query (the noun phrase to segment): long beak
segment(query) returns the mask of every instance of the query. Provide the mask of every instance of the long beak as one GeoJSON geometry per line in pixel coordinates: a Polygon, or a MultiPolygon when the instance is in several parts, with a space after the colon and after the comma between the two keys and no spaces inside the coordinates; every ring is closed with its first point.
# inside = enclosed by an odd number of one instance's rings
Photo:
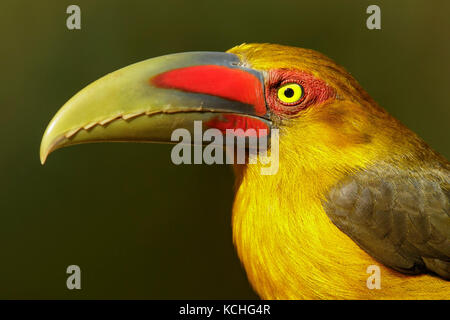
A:
{"type": "Polygon", "coordinates": [[[264,78],[261,72],[242,66],[239,57],[230,53],[208,52],[191,52],[168,55],[147,60],[129,66],[109,74],[87,86],[68,101],[56,114],[47,127],[41,143],[40,154],[41,164],[45,162],[48,155],[53,151],[62,147],[81,143],[115,141],[136,142],[169,142],[174,129],[183,128],[193,132],[194,121],[202,121],[204,128],[216,128],[224,132],[227,129],[270,129],[270,122],[268,117],[264,95],[264,78]]]}

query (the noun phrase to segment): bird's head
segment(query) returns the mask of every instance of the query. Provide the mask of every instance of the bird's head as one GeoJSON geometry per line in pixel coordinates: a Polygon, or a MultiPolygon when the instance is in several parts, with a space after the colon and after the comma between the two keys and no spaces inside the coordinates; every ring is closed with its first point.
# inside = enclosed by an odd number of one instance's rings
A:
{"type": "Polygon", "coordinates": [[[257,135],[269,133],[276,127],[280,131],[280,154],[290,158],[293,151],[298,161],[306,165],[318,166],[317,162],[323,161],[320,167],[336,166],[336,158],[345,166],[356,166],[376,148],[360,147],[380,143],[373,138],[379,119],[388,117],[346,71],[324,55],[311,50],[268,44],[242,44],[224,53],[216,52],[192,52],[168,55],[140,62],[111,73],[87,86],[67,102],[52,119],[43,137],[40,154],[43,164],[50,152],[61,147],[80,143],[110,141],[169,142],[174,129],[185,128],[192,131],[194,120],[201,120],[205,128],[216,128],[223,132],[229,129],[255,129],[257,135]]]}

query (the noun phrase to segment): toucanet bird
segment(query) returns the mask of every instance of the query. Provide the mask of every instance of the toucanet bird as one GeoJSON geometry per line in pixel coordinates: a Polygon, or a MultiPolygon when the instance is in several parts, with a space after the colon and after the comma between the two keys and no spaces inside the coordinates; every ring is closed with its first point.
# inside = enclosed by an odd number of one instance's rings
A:
{"type": "Polygon", "coordinates": [[[236,177],[236,192],[232,215],[233,241],[253,289],[264,299],[450,299],[450,259],[449,162],[378,105],[346,70],[322,54],[312,50],[269,44],[242,44],[224,52],[190,52],[162,56],[134,64],[114,72],[94,82],[71,98],[57,113],[48,126],[41,142],[40,157],[43,164],[50,152],[61,147],[80,143],[110,141],[170,142],[171,133],[177,128],[192,130],[194,120],[201,120],[205,128],[228,129],[267,129],[269,134],[279,129],[279,169],[275,175],[261,175],[262,163],[234,165],[236,177]],[[378,267],[379,286],[374,288],[368,284],[370,266],[378,267]]]}

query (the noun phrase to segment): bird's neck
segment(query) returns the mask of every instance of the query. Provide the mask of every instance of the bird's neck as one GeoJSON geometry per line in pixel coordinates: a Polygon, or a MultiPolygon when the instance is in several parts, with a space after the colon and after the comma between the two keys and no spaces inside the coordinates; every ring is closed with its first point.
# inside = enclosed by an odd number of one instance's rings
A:
{"type": "Polygon", "coordinates": [[[248,166],[243,174],[236,195],[233,211],[233,238],[240,258],[247,272],[248,277],[254,288],[261,297],[267,299],[296,299],[333,298],[334,293],[340,292],[341,281],[348,281],[342,274],[342,268],[352,267],[352,272],[365,278],[360,285],[366,289],[366,269],[373,261],[331,223],[322,208],[320,198],[322,183],[313,173],[304,172],[299,176],[293,171],[280,167],[278,174],[273,176],[259,176],[256,167],[248,166]],[[345,261],[354,264],[345,266],[345,261]],[[354,258],[355,252],[358,257],[358,262],[354,258]]]}

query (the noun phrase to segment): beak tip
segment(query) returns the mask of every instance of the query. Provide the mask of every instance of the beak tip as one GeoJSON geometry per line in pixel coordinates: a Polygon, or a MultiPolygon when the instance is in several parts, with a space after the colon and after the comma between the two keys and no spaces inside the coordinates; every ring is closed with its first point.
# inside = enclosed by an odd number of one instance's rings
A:
{"type": "Polygon", "coordinates": [[[46,161],[47,156],[45,155],[41,155],[40,158],[41,165],[44,165],[46,161]]]}
{"type": "Polygon", "coordinates": [[[45,133],[41,143],[40,150],[40,161],[42,165],[44,165],[47,159],[49,154],[59,147],[58,142],[62,141],[60,140],[62,139],[51,139],[49,140],[49,137],[45,133]],[[54,141],[49,143],[49,141],[51,141],[53,140],[54,141]]]}
{"type": "Polygon", "coordinates": [[[44,165],[47,159],[49,153],[48,149],[44,148],[42,144],[41,146],[40,151],[40,159],[41,165],[44,165]]]}

